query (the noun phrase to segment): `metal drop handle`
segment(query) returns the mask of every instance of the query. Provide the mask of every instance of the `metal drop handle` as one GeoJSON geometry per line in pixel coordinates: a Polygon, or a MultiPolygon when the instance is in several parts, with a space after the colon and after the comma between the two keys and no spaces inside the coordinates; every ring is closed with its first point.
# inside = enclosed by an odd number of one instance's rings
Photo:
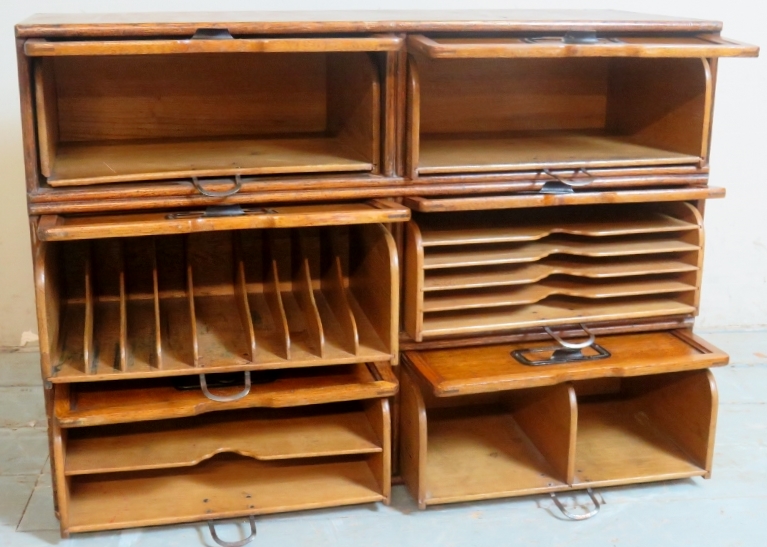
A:
{"type": "Polygon", "coordinates": [[[544,327],[544,330],[559,344],[563,347],[569,349],[583,349],[592,346],[595,342],[595,334],[590,331],[582,324],[580,324],[581,329],[590,336],[585,342],[569,342],[563,339],[547,326],[544,327]]]}
{"type": "Polygon", "coordinates": [[[553,172],[549,169],[543,169],[543,172],[557,181],[571,187],[583,187],[593,183],[595,178],[583,168],[578,168],[573,171],[573,178],[567,179],[553,172]],[[576,179],[575,177],[579,172],[584,174],[585,178],[576,179]]]}
{"type": "Polygon", "coordinates": [[[255,519],[252,515],[247,518],[249,518],[251,531],[250,535],[246,538],[242,540],[234,542],[230,542],[220,539],[216,532],[213,521],[208,521],[208,526],[213,540],[219,545],[223,547],[243,547],[251,542],[255,538],[257,534],[255,519]]]}
{"type": "Polygon", "coordinates": [[[249,394],[251,387],[251,378],[250,371],[245,371],[244,374],[245,383],[243,391],[232,396],[221,396],[215,395],[209,391],[206,380],[205,374],[200,374],[200,383],[201,389],[204,395],[211,400],[218,402],[232,402],[243,398],[249,394]]]}
{"type": "Polygon", "coordinates": [[[596,497],[592,489],[588,487],[587,492],[589,496],[594,504],[594,509],[586,513],[578,514],[574,514],[568,511],[553,492],[550,495],[556,505],[565,517],[571,520],[580,521],[589,519],[594,516],[599,512],[601,505],[599,501],[596,497]]]}
{"type": "Polygon", "coordinates": [[[231,189],[219,192],[217,191],[206,190],[202,185],[198,178],[194,176],[192,178],[192,182],[195,188],[202,194],[209,197],[215,197],[219,198],[232,196],[240,191],[242,187],[241,175],[236,174],[234,178],[234,185],[231,189]]]}

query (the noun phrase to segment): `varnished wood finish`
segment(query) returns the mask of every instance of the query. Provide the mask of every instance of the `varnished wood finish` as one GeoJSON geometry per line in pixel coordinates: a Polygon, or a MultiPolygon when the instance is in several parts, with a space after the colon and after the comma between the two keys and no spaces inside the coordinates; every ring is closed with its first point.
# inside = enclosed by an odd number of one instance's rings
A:
{"type": "Polygon", "coordinates": [[[522,364],[511,355],[513,350],[557,347],[554,341],[529,342],[458,349],[405,352],[405,359],[428,384],[436,396],[450,396],[554,385],[569,381],[609,377],[629,377],[705,368],[727,364],[729,356],[711,345],[703,346],[681,331],[600,336],[596,341],[612,354],[609,358],[588,362],[535,367],[522,364]]]}
{"type": "MultiPolygon", "coordinates": [[[[724,189],[708,187],[708,164],[718,56],[756,56],[759,49],[720,37],[721,23],[614,12],[530,11],[40,15],[15,27],[38,319],[56,501],[62,534],[283,512],[391,500],[392,457],[419,506],[711,474],[717,399],[709,367],[726,363],[727,355],[690,333],[701,297],[704,199],[724,196],[724,189]],[[511,358],[511,350],[554,346],[542,326],[554,327],[566,339],[581,339],[580,322],[585,322],[612,356],[586,363],[528,368],[511,358]],[[249,394],[224,403],[176,386],[183,376],[246,371],[253,376],[249,394]],[[568,32],[597,31],[595,43],[573,44],[568,32]],[[237,204],[246,208],[244,216],[214,216],[237,204]],[[406,365],[397,368],[401,341],[406,365]]],[[[215,395],[235,395],[242,387],[212,385],[215,395]]]]}

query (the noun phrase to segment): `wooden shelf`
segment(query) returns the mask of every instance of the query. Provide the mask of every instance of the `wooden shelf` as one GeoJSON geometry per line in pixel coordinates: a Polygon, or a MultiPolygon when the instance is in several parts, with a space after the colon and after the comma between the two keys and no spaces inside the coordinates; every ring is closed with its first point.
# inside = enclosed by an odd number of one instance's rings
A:
{"type": "Polygon", "coordinates": [[[71,501],[69,509],[69,532],[83,532],[226,518],[375,502],[384,499],[380,486],[366,460],[329,460],[324,463],[258,462],[248,458],[218,457],[190,468],[172,470],[73,477],[71,485],[71,501]]]}
{"type": "Polygon", "coordinates": [[[594,135],[553,131],[549,132],[534,132],[510,136],[421,135],[418,170],[418,175],[431,175],[455,173],[497,172],[515,170],[556,169],[655,166],[663,165],[696,164],[700,162],[700,157],[633,143],[624,138],[605,135],[594,135]]]}
{"type": "Polygon", "coordinates": [[[656,258],[643,258],[637,259],[601,261],[589,259],[578,261],[573,256],[566,259],[545,259],[536,263],[522,266],[494,266],[428,271],[424,280],[424,291],[438,291],[521,285],[538,282],[555,275],[564,275],[594,279],[608,279],[617,277],[654,275],[697,271],[697,266],[681,260],[656,258]]]}
{"type": "MultiPolygon", "coordinates": [[[[62,427],[79,427],[195,416],[213,411],[257,407],[276,408],[394,396],[397,390],[396,380],[388,363],[346,365],[294,370],[280,370],[273,381],[259,383],[259,373],[252,373],[254,383],[248,395],[236,401],[224,403],[210,400],[199,390],[177,390],[169,378],[116,382],[93,382],[61,385],[56,392],[55,418],[62,427]]],[[[215,390],[217,394],[230,396],[241,391],[242,386],[215,390]]]]}
{"type": "Polygon", "coordinates": [[[558,295],[596,300],[631,296],[688,292],[696,290],[694,286],[675,280],[653,279],[635,279],[625,281],[605,281],[593,283],[563,279],[549,280],[519,288],[518,287],[484,288],[480,290],[463,290],[443,291],[426,295],[423,308],[425,313],[459,310],[482,309],[497,307],[518,306],[535,304],[558,295]]]}
{"type": "Polygon", "coordinates": [[[194,466],[220,453],[231,452],[263,461],[356,454],[380,453],[382,440],[378,439],[361,404],[351,403],[282,410],[257,410],[221,412],[190,419],[166,420],[104,427],[72,429],[68,434],[65,475],[78,475],[194,466]]]}
{"type": "Polygon", "coordinates": [[[502,407],[490,407],[474,406],[429,411],[426,467],[427,505],[543,493],[567,488],[566,484],[557,479],[555,471],[535,447],[508,410],[502,407]]]}
{"type": "Polygon", "coordinates": [[[520,363],[511,354],[513,350],[543,348],[557,346],[555,341],[529,342],[442,350],[410,351],[404,354],[407,360],[438,396],[449,396],[546,386],[572,381],[611,377],[627,377],[705,368],[727,364],[728,355],[699,338],[680,331],[663,331],[659,332],[615,335],[598,337],[597,342],[612,354],[609,358],[589,362],[533,367],[520,363]]]}
{"type": "Polygon", "coordinates": [[[319,136],[314,138],[281,138],[225,139],[193,141],[125,142],[105,144],[81,143],[62,143],[57,150],[48,182],[53,187],[106,183],[180,178],[194,176],[203,177],[305,173],[342,172],[370,172],[374,166],[351,147],[336,139],[319,136]]]}
{"type": "Polygon", "coordinates": [[[500,308],[496,310],[469,310],[461,313],[453,312],[424,315],[422,331],[423,335],[431,337],[478,334],[506,330],[513,328],[525,328],[588,322],[635,319],[658,316],[682,315],[694,313],[695,307],[670,298],[652,297],[644,297],[603,301],[580,301],[565,297],[552,297],[541,303],[518,307],[514,309],[500,308]]]}

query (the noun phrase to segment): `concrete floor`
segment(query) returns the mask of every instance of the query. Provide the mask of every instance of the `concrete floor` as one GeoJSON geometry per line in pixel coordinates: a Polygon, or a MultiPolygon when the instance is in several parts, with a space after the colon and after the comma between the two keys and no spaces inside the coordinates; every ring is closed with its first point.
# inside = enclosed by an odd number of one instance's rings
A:
{"type": "MultiPolygon", "coordinates": [[[[606,503],[597,517],[583,522],[564,521],[548,497],[540,496],[509,500],[461,504],[419,511],[402,486],[395,487],[392,506],[370,505],[343,509],[314,511],[258,518],[258,538],[251,545],[265,547],[384,546],[388,547],[463,546],[605,546],[767,546],[767,471],[767,332],[702,333],[706,339],[732,354],[731,366],[714,370],[721,395],[713,478],[604,489],[599,492],[606,503]]],[[[63,545],[67,547],[130,547],[215,546],[204,523],[199,524],[81,535],[62,541],[53,509],[44,415],[36,352],[22,352],[0,353],[0,547],[63,545]]],[[[244,525],[233,523],[220,525],[220,536],[233,540],[246,531],[244,525]]],[[[588,501],[585,493],[562,497],[571,507],[588,501]]]]}

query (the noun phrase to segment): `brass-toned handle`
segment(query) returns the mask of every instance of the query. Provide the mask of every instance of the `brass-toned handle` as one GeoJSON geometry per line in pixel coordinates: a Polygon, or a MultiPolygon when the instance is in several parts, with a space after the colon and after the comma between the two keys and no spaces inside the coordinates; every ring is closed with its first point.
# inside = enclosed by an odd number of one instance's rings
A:
{"type": "Polygon", "coordinates": [[[206,190],[202,185],[198,178],[194,176],[192,178],[192,182],[195,188],[202,194],[206,196],[219,198],[232,196],[241,190],[242,186],[242,181],[240,175],[236,174],[234,180],[234,186],[228,190],[218,192],[216,191],[206,190]]]}
{"type": "Polygon", "coordinates": [[[569,342],[563,339],[547,326],[543,328],[555,341],[563,347],[569,349],[583,349],[592,346],[595,342],[595,334],[590,331],[582,324],[579,324],[581,328],[589,337],[585,342],[569,342]]]}
{"type": "Polygon", "coordinates": [[[248,517],[249,519],[251,532],[248,537],[240,541],[232,542],[225,541],[219,538],[216,532],[213,521],[208,521],[209,529],[213,540],[219,545],[223,547],[243,547],[249,543],[255,538],[257,534],[255,519],[252,515],[248,517]]]}
{"type": "Polygon", "coordinates": [[[587,492],[589,496],[594,504],[594,509],[586,513],[580,514],[574,514],[568,511],[553,492],[550,495],[556,505],[565,517],[571,520],[579,521],[586,520],[596,515],[602,506],[594,494],[591,488],[587,488],[587,492]]]}
{"type": "Polygon", "coordinates": [[[245,385],[243,391],[232,396],[220,396],[212,394],[209,390],[207,384],[205,374],[200,374],[200,383],[201,389],[204,395],[211,400],[218,402],[232,402],[243,398],[249,394],[251,387],[251,378],[250,371],[244,371],[245,385]]]}

